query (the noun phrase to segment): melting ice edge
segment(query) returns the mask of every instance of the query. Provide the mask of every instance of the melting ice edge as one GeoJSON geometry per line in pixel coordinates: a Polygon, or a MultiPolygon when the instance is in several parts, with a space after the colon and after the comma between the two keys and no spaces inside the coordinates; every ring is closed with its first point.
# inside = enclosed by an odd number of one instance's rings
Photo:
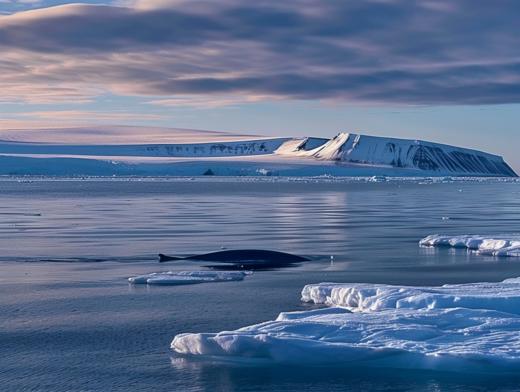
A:
{"type": "Polygon", "coordinates": [[[323,309],[280,313],[276,319],[236,330],[216,333],[186,333],[175,336],[170,347],[178,354],[207,358],[270,363],[400,368],[466,372],[507,372],[520,370],[520,277],[496,283],[481,283],[450,285],[435,287],[417,287],[345,283],[323,283],[306,285],[302,291],[302,301],[326,305],[323,309]]]}

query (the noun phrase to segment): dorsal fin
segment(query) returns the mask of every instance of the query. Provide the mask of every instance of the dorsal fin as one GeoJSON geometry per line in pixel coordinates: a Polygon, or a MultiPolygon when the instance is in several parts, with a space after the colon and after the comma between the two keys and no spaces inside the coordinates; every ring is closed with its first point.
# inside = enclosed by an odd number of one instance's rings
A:
{"type": "Polygon", "coordinates": [[[160,253],[158,256],[159,258],[159,262],[173,261],[177,260],[181,260],[183,258],[177,257],[176,257],[165,255],[160,253]]]}

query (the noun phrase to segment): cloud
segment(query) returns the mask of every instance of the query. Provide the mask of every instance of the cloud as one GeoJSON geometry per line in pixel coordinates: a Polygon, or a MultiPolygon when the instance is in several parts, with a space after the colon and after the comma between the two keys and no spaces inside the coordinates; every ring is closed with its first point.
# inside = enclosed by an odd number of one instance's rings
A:
{"type": "Polygon", "coordinates": [[[290,2],[262,0],[253,3],[234,0],[159,0],[155,2],[122,0],[116,5],[69,5],[33,10],[0,17],[0,84],[2,101],[47,102],[85,102],[105,93],[147,96],[149,102],[165,105],[207,104],[211,107],[263,99],[329,100],[356,103],[440,105],[513,103],[520,102],[520,37],[516,32],[520,4],[515,0],[500,0],[492,3],[485,0],[436,1],[426,0],[412,2],[404,0],[328,1],[295,0],[290,2]]]}
{"type": "Polygon", "coordinates": [[[25,112],[19,116],[34,118],[33,119],[49,120],[80,121],[86,121],[86,120],[99,122],[135,120],[143,121],[150,120],[159,120],[163,118],[161,115],[146,113],[133,113],[122,111],[112,111],[108,112],[98,111],[72,110],[54,110],[49,111],[43,111],[25,112]]]}
{"type": "Polygon", "coordinates": [[[141,113],[118,110],[105,111],[101,110],[43,110],[39,111],[26,111],[19,113],[15,112],[4,115],[0,120],[0,128],[7,129],[34,127],[39,128],[57,126],[75,126],[89,124],[128,124],[157,122],[164,119],[163,115],[150,113],[141,113]]]}

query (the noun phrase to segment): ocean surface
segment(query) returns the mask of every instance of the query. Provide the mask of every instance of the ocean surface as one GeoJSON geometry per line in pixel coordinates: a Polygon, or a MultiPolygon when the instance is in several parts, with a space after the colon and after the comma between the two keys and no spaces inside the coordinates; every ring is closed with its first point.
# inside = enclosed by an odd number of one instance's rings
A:
{"type": "Polygon", "coordinates": [[[499,234],[520,232],[520,183],[515,181],[387,181],[379,182],[324,179],[230,179],[208,178],[182,179],[96,179],[0,178],[0,390],[5,391],[322,391],[414,391],[519,390],[520,375],[491,376],[433,372],[337,367],[290,367],[228,363],[179,357],[168,348],[174,335],[185,332],[214,332],[233,329],[276,318],[281,311],[303,310],[311,307],[300,302],[300,292],[305,284],[323,282],[358,282],[415,285],[496,281],[520,276],[520,259],[476,255],[465,250],[421,248],[418,240],[430,234],[499,234]],[[151,272],[200,269],[203,265],[186,261],[158,264],[156,254],[189,255],[224,248],[272,249],[310,257],[312,261],[293,268],[256,272],[244,281],[161,287],[128,285],[127,277],[151,272]]]}

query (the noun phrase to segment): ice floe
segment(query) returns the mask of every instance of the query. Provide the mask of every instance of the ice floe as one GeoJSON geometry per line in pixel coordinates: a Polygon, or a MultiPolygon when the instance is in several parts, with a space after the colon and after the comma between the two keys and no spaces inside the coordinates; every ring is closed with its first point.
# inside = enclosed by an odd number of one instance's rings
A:
{"type": "Polygon", "coordinates": [[[484,309],[511,313],[520,315],[520,278],[516,278],[497,283],[473,283],[467,284],[445,285],[438,287],[422,287],[383,285],[377,284],[323,283],[306,285],[302,291],[302,301],[331,306],[343,307],[353,312],[373,312],[391,309],[444,309],[455,308],[484,309]]]}
{"type": "Polygon", "coordinates": [[[128,278],[130,283],[135,284],[164,285],[181,285],[216,282],[236,281],[240,281],[253,272],[247,271],[179,271],[175,272],[170,271],[166,272],[157,272],[128,278]]]}
{"type": "Polygon", "coordinates": [[[275,363],[424,369],[467,372],[520,371],[520,277],[497,283],[482,283],[425,287],[327,283],[308,285],[302,291],[302,300],[328,305],[326,308],[296,312],[281,313],[277,319],[231,331],[176,335],[170,346],[176,353],[231,360],[275,363]]]}
{"type": "Polygon", "coordinates": [[[465,248],[476,251],[479,254],[485,255],[500,256],[520,257],[520,234],[511,234],[491,236],[471,235],[449,236],[435,234],[426,237],[420,241],[420,246],[428,246],[461,248],[465,248]]]}

